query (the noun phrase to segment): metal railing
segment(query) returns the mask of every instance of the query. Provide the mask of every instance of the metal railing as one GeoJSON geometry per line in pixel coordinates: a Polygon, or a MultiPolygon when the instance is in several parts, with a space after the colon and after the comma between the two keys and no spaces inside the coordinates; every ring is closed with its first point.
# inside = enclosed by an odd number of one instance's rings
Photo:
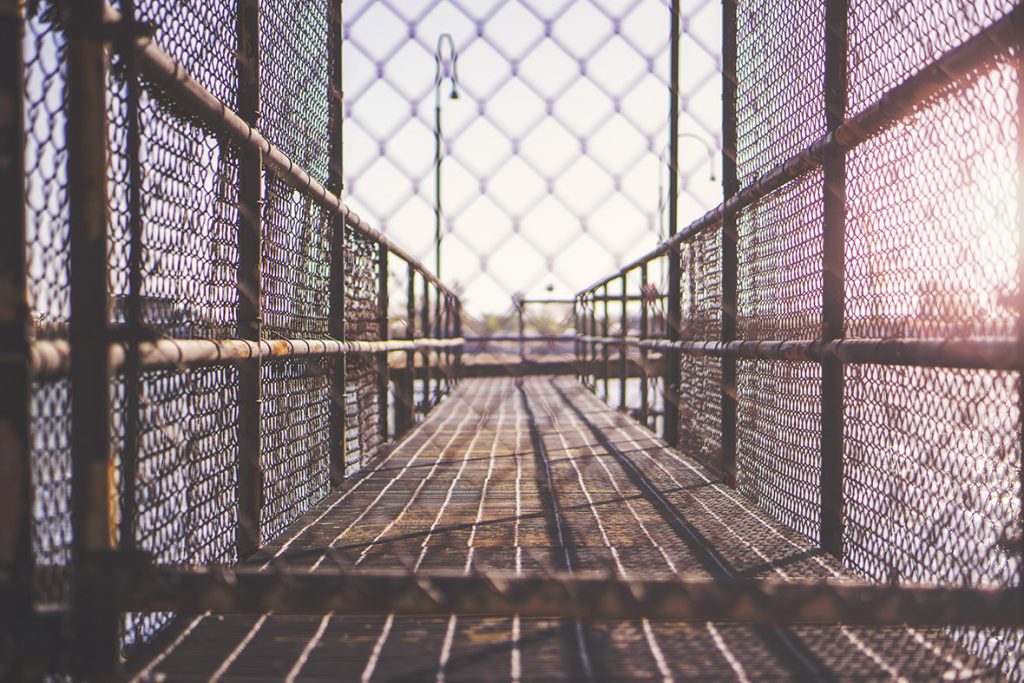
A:
{"type": "Polygon", "coordinates": [[[13,110],[3,117],[3,207],[11,221],[3,236],[2,322],[5,447],[0,495],[7,505],[0,529],[0,625],[16,656],[4,676],[31,678],[68,670],[83,681],[113,677],[122,652],[153,637],[169,620],[149,607],[128,614],[95,598],[115,588],[116,573],[130,566],[142,574],[164,565],[230,565],[248,556],[411,427],[455,386],[461,360],[460,299],[414,258],[362,221],[341,202],[341,3],[295,14],[292,4],[244,0],[230,13],[221,6],[120,1],[115,9],[101,0],[70,3],[5,3],[0,10],[2,94],[13,110]],[[391,338],[389,276],[396,271],[408,287],[403,339],[391,338]],[[406,358],[392,377],[388,354],[406,358]],[[438,368],[417,381],[414,365],[438,368]]]}
{"type": "MultiPolygon", "coordinates": [[[[1024,308],[1024,104],[1021,99],[1024,11],[1019,3],[988,3],[969,19],[951,7],[928,14],[914,3],[893,20],[880,3],[859,2],[750,7],[724,4],[723,202],[648,253],[576,295],[576,353],[584,384],[649,426],[651,400],[663,402],[666,418],[654,426],[664,439],[700,461],[769,512],[869,580],[905,586],[918,583],[984,588],[1022,586],[1021,386],[1024,308]],[[648,368],[635,388],[627,387],[626,360],[648,368]],[[793,53],[776,81],[767,63],[793,53]],[[899,58],[879,55],[899,43],[899,58]]],[[[1019,677],[1020,630],[956,630],[970,649],[1019,677]]],[[[1020,612],[1019,600],[1005,609],[1020,612]]]]}

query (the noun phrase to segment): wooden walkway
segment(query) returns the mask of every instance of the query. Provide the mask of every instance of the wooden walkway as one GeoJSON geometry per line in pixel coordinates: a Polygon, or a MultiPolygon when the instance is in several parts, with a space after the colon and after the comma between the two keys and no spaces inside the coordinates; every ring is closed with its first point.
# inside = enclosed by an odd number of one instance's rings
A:
{"type": "MultiPolygon", "coordinates": [[[[252,561],[272,572],[277,565],[316,569],[340,564],[365,568],[498,569],[520,572],[601,570],[625,576],[670,576],[807,578],[844,576],[837,564],[767,516],[733,490],[716,482],[700,467],[594,397],[571,378],[534,377],[517,383],[509,378],[468,380],[388,455],[303,517],[252,561]]],[[[505,680],[606,680],[613,681],[834,679],[972,680],[997,677],[952,645],[941,632],[907,628],[775,627],[647,621],[588,621],[491,618],[334,617],[324,616],[188,617],[156,643],[133,671],[143,680],[474,681],[505,680]]]]}

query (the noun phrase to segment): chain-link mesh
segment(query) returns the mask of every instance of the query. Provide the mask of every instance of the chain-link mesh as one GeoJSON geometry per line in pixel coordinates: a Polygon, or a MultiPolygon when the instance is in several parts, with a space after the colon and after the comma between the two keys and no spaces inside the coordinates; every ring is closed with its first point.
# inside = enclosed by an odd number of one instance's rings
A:
{"type": "MultiPolygon", "coordinates": [[[[658,193],[660,160],[667,156],[669,8],[665,0],[618,2],[599,0],[478,2],[466,0],[429,0],[422,2],[346,0],[344,53],[346,78],[346,186],[355,209],[422,259],[434,258],[430,223],[434,204],[434,53],[439,34],[451,33],[458,53],[459,100],[450,100],[448,82],[441,87],[444,222],[441,273],[464,292],[470,314],[503,312],[513,294],[566,296],[656,244],[666,189],[658,193]]],[[[720,6],[716,1],[692,0],[683,3],[685,65],[680,82],[683,109],[679,187],[684,215],[695,215],[715,205],[718,189],[707,173],[719,149],[720,67],[720,6]]],[[[447,49],[442,60],[442,76],[451,73],[447,49]]]]}
{"type": "MultiPolygon", "coordinates": [[[[70,310],[66,151],[63,133],[66,121],[63,105],[66,68],[63,52],[66,38],[55,26],[53,6],[42,4],[27,13],[24,38],[25,86],[25,148],[28,300],[32,316],[32,334],[35,339],[66,339],[70,310]]],[[[31,401],[32,476],[34,497],[33,514],[33,553],[37,568],[36,600],[43,603],[61,603],[68,598],[68,577],[65,570],[70,560],[70,435],[69,384],[67,380],[34,382],[31,401]]]]}
{"type": "MultiPolygon", "coordinates": [[[[380,339],[380,312],[377,297],[381,266],[378,245],[350,228],[346,230],[345,279],[345,338],[368,341],[380,339]]],[[[381,428],[377,379],[380,360],[372,356],[346,358],[346,469],[358,469],[362,462],[376,451],[381,442],[381,428]]]]}

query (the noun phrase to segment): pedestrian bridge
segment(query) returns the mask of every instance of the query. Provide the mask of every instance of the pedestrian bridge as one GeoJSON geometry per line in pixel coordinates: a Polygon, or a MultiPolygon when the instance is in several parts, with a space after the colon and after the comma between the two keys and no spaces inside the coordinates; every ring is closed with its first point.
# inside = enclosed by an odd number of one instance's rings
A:
{"type": "MultiPolygon", "coordinates": [[[[886,2],[722,3],[722,202],[688,225],[678,222],[679,97],[671,97],[668,238],[567,299],[514,297],[506,330],[485,329],[463,306],[462,295],[341,203],[341,3],[89,1],[0,4],[0,202],[9,226],[0,239],[0,680],[275,680],[1020,680],[1023,676],[1022,415],[1024,356],[1024,103],[1021,92],[1024,8],[1009,0],[964,8],[911,1],[899,14],[886,2]],[[557,334],[530,320],[544,306],[565,315],[557,334]]],[[[678,93],[683,9],[671,2],[669,93],[678,93]]]]}

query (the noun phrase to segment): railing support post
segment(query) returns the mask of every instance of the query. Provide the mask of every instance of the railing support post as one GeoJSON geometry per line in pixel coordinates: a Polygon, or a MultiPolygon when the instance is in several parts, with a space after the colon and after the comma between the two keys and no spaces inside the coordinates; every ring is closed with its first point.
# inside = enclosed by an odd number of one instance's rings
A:
{"type": "Polygon", "coordinates": [[[103,0],[81,0],[66,5],[69,15],[67,53],[67,149],[70,240],[71,446],[71,497],[73,592],[73,670],[76,680],[113,680],[118,672],[118,612],[99,609],[90,601],[104,575],[99,566],[102,557],[113,549],[112,521],[117,498],[110,472],[114,463],[110,440],[110,395],[111,377],[107,346],[110,341],[108,303],[107,202],[106,57],[102,34],[103,0]]]}
{"type": "MultiPolygon", "coordinates": [[[[379,268],[378,277],[378,298],[377,302],[379,339],[385,341],[389,340],[389,284],[388,263],[389,251],[386,245],[380,243],[378,261],[379,268]]],[[[380,432],[383,440],[387,443],[388,437],[390,371],[387,352],[381,352],[377,354],[378,373],[378,403],[380,426],[380,432]]]]}
{"type": "MultiPolygon", "coordinates": [[[[736,162],[737,136],[736,102],[737,82],[737,0],[723,0],[723,97],[722,120],[723,137],[722,178],[723,201],[727,200],[739,190],[736,162]]],[[[721,420],[721,444],[720,465],[722,478],[727,485],[735,488],[737,481],[737,432],[738,420],[737,361],[734,356],[724,356],[721,360],[721,393],[720,398],[721,420]]],[[[722,285],[721,308],[721,340],[728,343],[736,338],[738,307],[737,283],[738,279],[738,235],[735,212],[724,214],[721,238],[722,285]]]]}
{"type": "Polygon", "coordinates": [[[0,393],[0,434],[6,445],[0,452],[0,583],[0,641],[11,644],[14,660],[7,671],[13,680],[32,676],[26,668],[29,622],[32,617],[32,585],[33,563],[31,543],[32,517],[30,404],[31,398],[31,373],[30,348],[31,323],[27,292],[25,179],[24,174],[24,69],[22,48],[23,18],[17,2],[7,2],[0,16],[0,98],[7,102],[8,114],[0,119],[0,210],[6,218],[7,228],[0,231],[0,386],[5,387],[0,393]]]}
{"type": "MultiPolygon", "coordinates": [[[[820,520],[822,549],[841,560],[843,555],[843,458],[844,423],[843,406],[844,386],[843,363],[829,359],[822,363],[821,408],[822,433],[821,438],[820,520]]],[[[843,338],[845,323],[845,250],[846,182],[845,151],[827,148],[823,165],[823,338],[826,342],[843,338]]],[[[825,7],[825,92],[826,124],[828,132],[834,131],[845,119],[847,100],[847,0],[830,0],[825,7]]]]}
{"type": "MultiPolygon", "coordinates": [[[[438,338],[442,336],[442,299],[444,294],[440,287],[435,287],[434,315],[434,319],[432,327],[433,331],[433,337],[438,338]]],[[[440,403],[442,392],[443,371],[441,353],[440,351],[434,351],[434,360],[438,369],[439,375],[434,383],[434,389],[432,405],[436,405],[440,403]]]]}
{"type": "MultiPolygon", "coordinates": [[[[429,348],[423,348],[422,355],[424,376],[422,382],[422,392],[423,396],[421,410],[424,414],[428,413],[431,407],[431,360],[429,348]]],[[[431,333],[430,314],[430,281],[425,274],[422,274],[423,292],[423,299],[421,313],[421,319],[422,337],[429,338],[431,333]]]]}
{"type": "MultiPolygon", "coordinates": [[[[679,123],[679,61],[680,39],[680,0],[672,0],[670,12],[670,51],[669,192],[669,239],[678,233],[678,145],[679,123]]],[[[663,410],[664,440],[672,446],[678,445],[679,431],[680,352],[672,348],[663,352],[664,371],[663,388],[664,395],[663,410]]],[[[669,279],[666,318],[666,336],[671,341],[678,341],[680,337],[681,299],[681,264],[678,244],[673,244],[667,256],[669,260],[668,275],[669,279]]]]}
{"type": "MultiPolygon", "coordinates": [[[[640,404],[638,415],[638,421],[646,428],[648,424],[649,400],[648,393],[647,350],[641,345],[639,352],[641,371],[640,404]]],[[[645,261],[640,267],[640,279],[641,305],[639,323],[639,336],[642,341],[648,338],[648,304],[646,295],[648,283],[648,265],[645,261]]]]}
{"type": "Polygon", "coordinates": [[[610,376],[611,372],[610,357],[610,350],[609,345],[606,341],[610,334],[609,303],[609,297],[608,286],[606,283],[602,289],[603,297],[603,316],[601,330],[601,335],[603,339],[601,344],[602,366],[604,393],[603,399],[607,403],[610,399],[610,376]]]}
{"type": "MultiPolygon", "coordinates": [[[[259,548],[261,540],[261,517],[263,498],[263,476],[261,464],[261,384],[262,363],[258,361],[238,366],[238,392],[239,400],[238,433],[239,453],[237,477],[238,519],[236,530],[236,549],[239,558],[247,557],[259,548]]],[[[238,243],[239,257],[237,282],[238,294],[237,334],[240,339],[259,340],[262,326],[261,298],[262,292],[261,269],[262,243],[261,208],[262,160],[259,152],[242,149],[239,153],[238,228],[238,243]]],[[[237,12],[237,30],[238,40],[237,67],[239,79],[238,104],[240,116],[251,126],[257,127],[260,107],[259,78],[259,0],[239,0],[237,12]]]]}
{"type": "MultiPolygon", "coordinates": [[[[343,119],[342,64],[342,24],[341,1],[329,2],[329,25],[328,57],[331,70],[331,99],[329,105],[330,146],[327,190],[340,197],[344,186],[342,125],[343,119]]],[[[345,479],[346,469],[346,358],[338,355],[329,362],[329,468],[332,487],[340,486],[345,479]]],[[[331,337],[341,340],[346,338],[345,315],[345,221],[340,215],[333,215],[332,222],[329,269],[329,297],[328,332],[331,337]]]]}
{"type": "Polygon", "coordinates": [[[627,279],[625,273],[621,278],[621,290],[622,296],[620,322],[620,357],[619,359],[620,383],[619,409],[626,410],[627,370],[627,347],[626,343],[628,310],[627,309],[627,279]]]}

